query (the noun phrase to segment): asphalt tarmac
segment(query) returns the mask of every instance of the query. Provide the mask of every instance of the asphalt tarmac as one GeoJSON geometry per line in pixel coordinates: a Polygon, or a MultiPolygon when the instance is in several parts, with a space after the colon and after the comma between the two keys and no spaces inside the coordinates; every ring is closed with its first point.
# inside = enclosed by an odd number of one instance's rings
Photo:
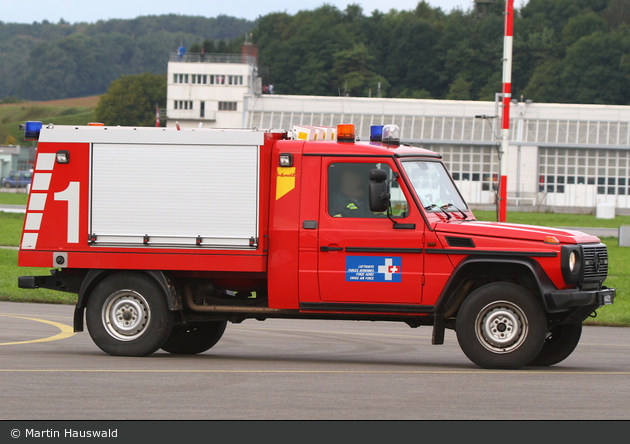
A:
{"type": "Polygon", "coordinates": [[[228,325],[225,335],[214,348],[196,356],[177,356],[161,351],[143,359],[106,356],[92,341],[88,332],[72,333],[73,306],[0,302],[0,420],[500,420],[630,420],[630,328],[586,327],[576,351],[563,362],[548,368],[529,367],[515,371],[484,370],[474,365],[461,352],[454,333],[448,330],[444,346],[431,346],[431,328],[413,329],[404,324],[344,321],[284,320],[250,321],[228,325]]]}

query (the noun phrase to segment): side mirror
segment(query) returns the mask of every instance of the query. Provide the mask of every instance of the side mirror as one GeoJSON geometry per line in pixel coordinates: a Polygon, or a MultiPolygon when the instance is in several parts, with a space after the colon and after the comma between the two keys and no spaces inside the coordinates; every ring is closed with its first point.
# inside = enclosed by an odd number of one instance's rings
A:
{"type": "Polygon", "coordinates": [[[390,195],[387,182],[387,171],[380,169],[372,169],[370,172],[369,197],[369,203],[370,211],[375,212],[382,212],[387,211],[390,205],[390,195]]]}

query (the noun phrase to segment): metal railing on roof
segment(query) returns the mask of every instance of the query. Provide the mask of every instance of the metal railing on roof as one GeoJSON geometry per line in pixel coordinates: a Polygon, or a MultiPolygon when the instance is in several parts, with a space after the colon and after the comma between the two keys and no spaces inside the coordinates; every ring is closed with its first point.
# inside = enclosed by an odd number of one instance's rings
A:
{"type": "Polygon", "coordinates": [[[169,62],[198,63],[234,63],[256,65],[256,57],[242,54],[233,54],[213,53],[209,54],[199,53],[185,53],[184,55],[180,55],[177,53],[170,53],[169,62]]]}

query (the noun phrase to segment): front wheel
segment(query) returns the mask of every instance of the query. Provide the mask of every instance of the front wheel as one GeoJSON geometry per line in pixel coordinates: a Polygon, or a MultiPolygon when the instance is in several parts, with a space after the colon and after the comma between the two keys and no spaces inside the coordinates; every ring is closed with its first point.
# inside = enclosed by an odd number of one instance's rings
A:
{"type": "Polygon", "coordinates": [[[170,336],[173,326],[173,313],[169,311],[164,293],[155,281],[148,276],[141,273],[122,272],[108,277],[98,284],[90,296],[87,304],[86,321],[89,333],[96,345],[110,355],[125,356],[146,356],[158,350],[170,336]]]}
{"type": "Polygon", "coordinates": [[[545,340],[546,328],[546,319],[544,311],[533,295],[522,287],[511,283],[499,282],[485,285],[472,292],[465,300],[459,310],[456,322],[456,333],[461,349],[471,361],[483,368],[504,369],[517,369],[530,363],[539,353],[545,340]]]}
{"type": "Polygon", "coordinates": [[[227,321],[208,321],[185,326],[175,326],[170,336],[166,342],[161,348],[166,351],[173,354],[197,354],[206,351],[214,346],[221,338],[226,328],[227,321]]]}
{"type": "Polygon", "coordinates": [[[557,364],[567,358],[575,349],[581,337],[582,327],[581,323],[575,324],[554,325],[549,331],[541,351],[529,364],[532,366],[549,366],[557,364]]]}

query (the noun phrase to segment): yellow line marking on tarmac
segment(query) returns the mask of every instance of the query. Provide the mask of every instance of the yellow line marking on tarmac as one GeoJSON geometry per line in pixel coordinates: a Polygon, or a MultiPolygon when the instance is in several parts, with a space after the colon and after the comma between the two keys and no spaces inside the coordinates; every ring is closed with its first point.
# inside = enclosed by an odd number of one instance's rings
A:
{"type": "Polygon", "coordinates": [[[197,373],[201,374],[218,373],[224,373],[243,374],[247,373],[264,374],[354,374],[490,374],[494,375],[499,374],[541,374],[552,375],[556,374],[567,375],[630,375],[630,371],[613,371],[609,372],[603,371],[562,371],[540,370],[446,370],[442,371],[436,370],[429,370],[425,371],[421,370],[376,370],[372,371],[366,370],[258,370],[193,370],[187,369],[177,370],[173,369],[169,370],[143,369],[0,369],[0,373],[18,372],[22,373],[27,372],[76,373],[181,373],[197,373]]]}
{"type": "MultiPolygon", "coordinates": [[[[21,313],[0,313],[0,316],[14,316],[12,317],[18,316],[16,317],[24,316],[29,317],[33,315],[30,313],[25,314],[21,313]]],[[[73,319],[73,317],[72,316],[52,315],[41,315],[46,317],[47,318],[54,318],[69,319],[73,319]]]]}
{"type": "Polygon", "coordinates": [[[29,317],[12,315],[8,314],[0,314],[0,316],[16,318],[30,320],[45,323],[53,326],[58,328],[62,331],[55,335],[48,337],[38,339],[23,341],[3,343],[0,343],[0,346],[5,345],[12,345],[25,344],[46,342],[64,339],[71,337],[75,334],[70,326],[56,322],[47,320],[29,317]]]}

